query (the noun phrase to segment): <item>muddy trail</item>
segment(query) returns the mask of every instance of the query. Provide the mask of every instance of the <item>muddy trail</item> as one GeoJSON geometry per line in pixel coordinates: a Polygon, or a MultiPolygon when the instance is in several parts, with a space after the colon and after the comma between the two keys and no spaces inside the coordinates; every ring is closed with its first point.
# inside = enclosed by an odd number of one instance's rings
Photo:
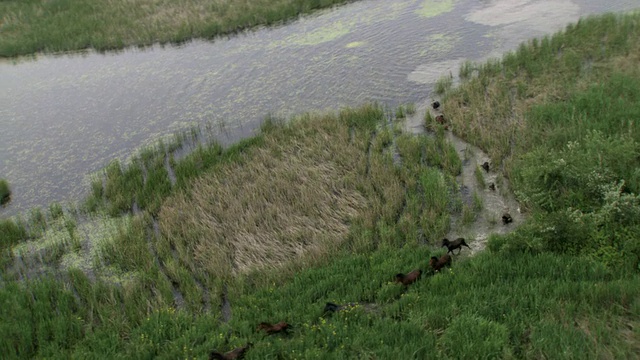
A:
{"type": "MultiPolygon", "coordinates": [[[[445,132],[446,138],[454,147],[462,162],[462,172],[456,179],[463,202],[471,207],[474,200],[474,193],[482,202],[482,208],[471,222],[464,222],[461,215],[452,215],[450,231],[445,235],[450,241],[462,237],[471,246],[470,257],[486,249],[488,237],[492,234],[506,234],[516,229],[524,220],[524,216],[520,211],[520,207],[511,190],[509,181],[504,175],[501,168],[495,168],[491,166],[489,156],[479,148],[463,140],[447,130],[445,132]],[[504,224],[502,218],[505,213],[510,215],[512,222],[504,224]],[[477,170],[482,174],[483,182],[479,181],[476,174],[477,170]],[[482,165],[489,161],[489,171],[485,170],[482,165]]],[[[407,116],[404,125],[404,130],[411,134],[433,136],[425,127],[425,116],[428,111],[433,118],[444,113],[442,104],[436,111],[432,107],[430,101],[425,101],[416,105],[416,113],[407,116]]]]}

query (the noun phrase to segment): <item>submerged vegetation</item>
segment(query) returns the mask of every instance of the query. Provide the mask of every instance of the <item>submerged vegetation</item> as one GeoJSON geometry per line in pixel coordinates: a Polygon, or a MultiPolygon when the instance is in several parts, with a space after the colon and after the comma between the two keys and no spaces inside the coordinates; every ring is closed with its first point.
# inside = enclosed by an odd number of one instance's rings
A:
{"type": "MultiPolygon", "coordinates": [[[[455,220],[470,224],[483,208],[482,195],[473,191],[470,204],[461,201],[459,178],[464,162],[446,139],[443,126],[434,126],[433,134],[413,136],[400,131],[393,116],[414,112],[413,107],[391,112],[374,104],[324,115],[301,115],[286,122],[267,118],[258,136],[228,147],[179,136],[138,153],[126,162],[113,162],[92,183],[89,197],[79,209],[53,204],[47,209],[0,221],[0,352],[7,358],[53,357],[58,358],[204,358],[212,351],[223,353],[252,343],[246,359],[427,358],[634,358],[640,349],[640,317],[638,153],[634,120],[639,104],[640,74],[635,66],[640,50],[640,14],[587,19],[550,38],[561,44],[547,57],[539,54],[543,41],[532,41],[500,61],[465,65],[466,80],[456,88],[447,80],[442,108],[452,129],[471,139],[491,154],[492,170],[503,164],[530,219],[509,235],[491,235],[488,250],[473,257],[453,256],[452,266],[431,275],[428,260],[447,252],[439,246],[455,220]],[[267,336],[255,328],[262,322],[292,324],[290,333],[267,336]],[[422,277],[407,287],[394,282],[396,274],[422,269],[422,277]],[[331,317],[323,314],[326,303],[344,304],[331,317]],[[184,142],[199,143],[187,154],[181,151],[184,142]],[[566,56],[580,67],[561,68],[566,56]],[[585,50],[593,44],[584,40],[596,41],[595,54],[585,50]]],[[[483,172],[477,167],[473,181],[484,185],[483,172]]]]}
{"type": "Polygon", "coordinates": [[[2,33],[0,40],[0,57],[10,57],[38,52],[60,52],[92,48],[100,51],[135,46],[149,45],[155,43],[181,42],[194,38],[211,38],[216,36],[240,31],[254,26],[275,24],[318,9],[347,2],[349,0],[265,0],[169,1],[153,0],[132,2],[124,0],[101,1],[79,0],[44,1],[40,0],[9,0],[0,2],[2,33]]]}

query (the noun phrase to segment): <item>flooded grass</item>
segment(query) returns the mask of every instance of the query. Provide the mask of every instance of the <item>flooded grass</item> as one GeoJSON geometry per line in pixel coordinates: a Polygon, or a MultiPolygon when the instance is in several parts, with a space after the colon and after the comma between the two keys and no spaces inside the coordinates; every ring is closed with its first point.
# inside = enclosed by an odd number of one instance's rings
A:
{"type": "Polygon", "coordinates": [[[411,116],[415,114],[416,112],[416,107],[415,103],[410,103],[405,106],[406,110],[406,114],[409,116],[411,116]]]}
{"type": "Polygon", "coordinates": [[[383,155],[383,149],[391,143],[390,131],[381,131],[380,136],[370,139],[373,126],[383,118],[383,110],[373,107],[354,115],[370,114],[362,122],[344,111],[341,117],[357,120],[354,124],[355,139],[350,139],[349,123],[341,123],[339,117],[301,117],[286,125],[274,124],[263,127],[260,146],[254,146],[239,154],[234,162],[223,162],[195,181],[188,193],[176,195],[165,203],[159,217],[161,228],[185,260],[196,261],[210,278],[244,273],[253,268],[280,266],[304,255],[322,258],[328,249],[343,242],[349,229],[347,221],[373,222],[383,208],[376,193],[393,203],[401,203],[402,193],[398,181],[392,175],[391,159],[383,155]],[[366,204],[372,209],[371,213],[363,214],[366,204]],[[367,156],[370,140],[372,152],[367,156]],[[208,213],[206,222],[200,217],[208,213]]]}
{"type": "Polygon", "coordinates": [[[168,3],[158,0],[136,1],[112,0],[103,2],[81,1],[11,1],[0,2],[0,12],[3,16],[3,35],[0,41],[0,57],[10,57],[38,52],[61,52],[92,48],[100,51],[135,46],[150,45],[154,43],[172,43],[181,42],[194,38],[211,38],[224,34],[233,33],[255,26],[276,24],[319,9],[343,3],[347,0],[253,0],[179,1],[168,3]]]}
{"type": "Polygon", "coordinates": [[[472,206],[473,210],[477,213],[481,212],[483,210],[484,206],[482,198],[478,193],[474,191],[473,193],[472,200],[472,206]]]}
{"type": "Polygon", "coordinates": [[[475,70],[473,62],[466,60],[460,66],[459,73],[459,77],[462,79],[466,79],[470,78],[473,73],[474,69],[475,70]]]}
{"type": "Polygon", "coordinates": [[[476,180],[477,183],[480,188],[483,189],[486,187],[486,184],[484,179],[484,175],[483,171],[480,166],[476,166],[474,173],[476,180]]]}
{"type": "MultiPolygon", "coordinates": [[[[260,135],[224,149],[217,144],[199,145],[190,154],[179,158],[157,146],[142,150],[124,164],[114,160],[92,184],[92,207],[83,208],[88,214],[53,203],[46,212],[34,208],[26,221],[4,221],[7,246],[32,238],[13,248],[13,256],[38,271],[27,276],[32,280],[60,273],[78,303],[73,313],[89,328],[123,330],[120,326],[137,327],[150,310],[181,304],[181,310],[199,315],[208,304],[210,314],[218,312],[224,283],[235,289],[249,277],[263,283],[267,278],[254,276],[259,271],[277,271],[286,278],[309,265],[325,263],[334,251],[359,252],[418,243],[419,228],[423,226],[442,235],[448,227],[448,181],[427,163],[428,147],[441,154],[446,145],[442,140],[419,141],[415,162],[396,168],[390,152],[396,132],[391,124],[387,125],[383,108],[373,105],[357,109],[345,109],[338,115],[305,115],[286,123],[273,119],[266,120],[260,135]],[[168,186],[166,191],[145,191],[145,185],[156,189],[153,172],[162,170],[168,162],[174,170],[176,187],[168,186]],[[144,202],[149,199],[164,203],[159,212],[144,202]],[[161,232],[154,233],[152,224],[157,215],[161,232]],[[176,303],[176,290],[185,301],[176,303]],[[123,305],[125,311],[114,315],[123,305]]],[[[8,274],[26,274],[24,269],[13,269],[8,274]]],[[[166,171],[159,182],[167,184],[166,171]]],[[[82,345],[73,350],[82,353],[82,345]]]]}
{"type": "Polygon", "coordinates": [[[434,92],[439,95],[443,95],[449,90],[450,90],[453,84],[453,80],[452,76],[448,75],[442,77],[437,80],[435,85],[434,92]]]}
{"type": "MultiPolygon", "coordinates": [[[[638,308],[638,279],[588,260],[567,255],[506,253],[499,257],[484,253],[471,259],[455,258],[452,269],[423,278],[407,289],[392,282],[395,273],[428,268],[428,258],[445,253],[436,245],[449,228],[451,212],[465,211],[457,202],[455,178],[461,166],[441,132],[432,137],[396,135],[380,107],[374,106],[345,110],[340,115],[302,116],[287,124],[267,122],[260,136],[223,150],[218,144],[202,145],[186,157],[171,159],[178,184],[164,200],[158,213],[160,232],[154,233],[152,208],[135,215],[108,217],[99,214],[111,208],[104,198],[88,222],[74,224],[56,204],[49,207],[44,238],[64,244],[48,261],[67,264],[62,279],[45,277],[20,283],[10,281],[1,288],[2,316],[11,326],[0,327],[2,353],[18,356],[92,357],[118,353],[134,358],[159,357],[203,357],[213,350],[224,351],[253,342],[248,358],[288,357],[315,358],[331,350],[332,356],[348,358],[366,355],[379,358],[444,357],[504,356],[522,358],[551,356],[557,348],[580,357],[586,345],[594,353],[628,357],[636,351],[633,335],[625,333],[628,323],[637,328],[638,319],[628,319],[627,313],[638,308]],[[254,330],[257,323],[285,320],[295,326],[289,337],[265,337],[254,330]],[[223,287],[233,312],[227,323],[218,322],[223,287]],[[321,317],[325,302],[354,305],[329,317],[321,317]],[[71,238],[96,235],[101,238],[72,251],[71,238]],[[82,263],[87,248],[94,263],[93,278],[82,263]],[[462,347],[454,341],[463,327],[468,335],[462,347]],[[396,145],[401,161],[395,165],[388,149],[396,145]],[[184,303],[176,309],[175,290],[184,296],[184,303]],[[560,318],[581,319],[577,322],[548,321],[560,318]],[[600,333],[597,343],[589,336],[600,333]],[[212,308],[203,311],[206,301],[212,308]]],[[[128,169],[117,164],[106,170],[104,183],[126,184],[109,188],[109,198],[118,198],[118,192],[130,193],[128,169]]],[[[156,162],[154,156],[140,156],[143,172],[156,162]]],[[[474,201],[471,216],[479,205],[474,201]]]]}

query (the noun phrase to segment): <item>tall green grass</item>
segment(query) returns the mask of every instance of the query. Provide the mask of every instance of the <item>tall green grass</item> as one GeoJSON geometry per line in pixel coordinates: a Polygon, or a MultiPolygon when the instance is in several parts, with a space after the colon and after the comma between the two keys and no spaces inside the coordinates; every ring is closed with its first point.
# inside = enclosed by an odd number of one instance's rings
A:
{"type": "MultiPolygon", "coordinates": [[[[558,85],[547,98],[533,87],[548,70],[536,65],[536,49],[551,45],[542,40],[523,46],[509,66],[493,61],[480,66],[467,83],[448,92],[446,107],[454,130],[465,130],[466,111],[482,112],[487,100],[498,114],[519,114],[531,137],[510,142],[520,129],[500,129],[486,145],[491,155],[500,154],[506,141],[514,156],[503,161],[530,220],[508,236],[490,236],[488,250],[472,258],[455,257],[451,268],[432,276],[428,270],[428,260],[445,252],[432,246],[450,230],[451,214],[473,217],[483,204],[476,193],[472,205],[462,203],[455,180],[463,164],[439,127],[433,136],[400,136],[388,126],[383,108],[374,105],[342,110],[338,115],[300,116],[289,123],[267,120],[259,136],[226,149],[214,144],[203,146],[181,159],[168,150],[144,153],[123,166],[114,162],[93,185],[93,216],[127,214],[113,233],[97,245],[95,271],[72,267],[53,278],[16,282],[10,278],[13,253],[4,253],[0,316],[0,349],[7,358],[53,357],[60,358],[204,358],[213,349],[224,352],[252,341],[247,359],[284,358],[393,358],[635,358],[640,344],[640,281],[637,256],[640,250],[635,170],[638,156],[633,119],[637,70],[629,66],[638,43],[616,35],[629,19],[606,16],[588,23],[607,35],[598,46],[606,56],[600,59],[629,78],[620,77],[593,63],[586,78],[576,79],[571,92],[558,85]],[[255,329],[262,322],[286,321],[294,325],[291,335],[266,336],[255,329]],[[395,274],[424,269],[423,278],[407,288],[393,282],[395,274]],[[619,101],[630,109],[616,113],[622,126],[599,107],[619,101]],[[353,305],[331,316],[321,316],[326,302],[353,305]],[[166,188],[168,174],[148,177],[169,164],[174,171],[176,183],[166,188]],[[522,103],[499,103],[500,96],[527,94],[522,103]],[[231,303],[231,321],[220,322],[222,301],[231,303]],[[506,70],[525,69],[532,77],[509,73],[514,82],[503,82],[506,70]],[[141,208],[140,214],[130,215],[134,202],[141,208]],[[597,68],[599,82],[590,81],[597,68]]],[[[27,237],[43,238],[53,230],[78,237],[84,224],[67,222],[67,213],[54,206],[2,225],[9,229],[3,245],[9,247],[27,237]]],[[[580,38],[593,30],[580,24],[569,28],[561,40],[579,54],[580,38]]],[[[487,129],[483,119],[476,120],[472,139],[479,140],[487,129]]],[[[570,58],[566,68],[576,70],[570,58]]]]}
{"type": "Polygon", "coordinates": [[[0,248],[5,248],[27,239],[28,235],[27,231],[26,226],[21,218],[15,219],[0,219],[0,248]]]}
{"type": "Polygon", "coordinates": [[[637,239],[638,194],[640,190],[639,133],[634,123],[640,112],[640,73],[635,60],[639,56],[640,13],[621,15],[610,14],[582,19],[556,34],[524,43],[501,59],[477,65],[465,65],[461,73],[477,68],[477,76],[470,77],[446,96],[445,102],[454,131],[485,149],[490,154],[493,163],[504,163],[506,171],[524,208],[534,213],[532,226],[521,229],[508,239],[514,245],[504,244],[508,252],[514,249],[536,252],[543,249],[589,256],[610,265],[636,269],[640,266],[640,253],[637,239]]]}
{"type": "Polygon", "coordinates": [[[141,293],[90,283],[78,273],[71,274],[74,292],[57,286],[56,281],[46,280],[1,289],[3,319],[11,319],[1,325],[3,355],[11,357],[47,356],[60,357],[112,357],[118,354],[131,358],[164,357],[204,357],[212,350],[226,351],[249,342],[255,343],[245,358],[351,358],[364,355],[377,358],[553,358],[559,355],[569,358],[632,358],[636,355],[640,285],[638,277],[611,270],[594,262],[568,255],[530,255],[515,253],[502,256],[483,254],[473,259],[455,261],[451,270],[434,276],[427,275],[406,290],[390,281],[396,273],[425,267],[431,252],[427,247],[408,246],[400,249],[380,249],[364,255],[340,254],[327,264],[306,269],[291,277],[283,277],[277,271],[260,274],[265,283],[252,284],[253,273],[239,279],[230,290],[234,318],[227,324],[220,324],[213,314],[193,315],[164,304],[139,312],[148,305],[138,306],[141,293]],[[254,329],[260,321],[275,322],[283,320],[294,325],[291,335],[266,337],[254,329]],[[323,318],[325,302],[358,303],[344,311],[323,318]],[[122,312],[118,302],[128,300],[127,307],[140,310],[122,312]]]}
{"type": "MultiPolygon", "coordinates": [[[[417,143],[423,149],[412,155],[403,149],[399,156],[408,158],[400,166],[394,165],[391,155],[395,133],[385,125],[384,110],[376,104],[356,109],[343,109],[338,116],[302,116],[289,124],[267,119],[260,135],[225,149],[216,144],[198,145],[192,153],[179,159],[169,150],[178,150],[179,146],[161,144],[143,150],[131,158],[125,166],[114,160],[93,183],[87,216],[53,203],[46,212],[34,208],[25,222],[19,219],[4,222],[7,248],[30,237],[37,241],[14,249],[14,253],[32,266],[55,268],[73,258],[92,256],[88,262],[79,259],[60,279],[73,294],[75,302],[71,308],[88,329],[87,336],[72,337],[65,346],[58,346],[58,356],[72,350],[86,355],[87,348],[73,345],[80,338],[85,339],[94,351],[122,351],[104,347],[112,343],[108,334],[115,332],[129,334],[156,310],[178,307],[187,314],[217,314],[227,287],[231,298],[249,278],[264,284],[269,282],[267,277],[253,275],[257,269],[275,269],[289,278],[299,270],[329,261],[328,227],[341,234],[336,247],[346,254],[371,251],[380,248],[391,249],[431,241],[420,237],[421,226],[442,234],[448,229],[450,201],[445,195],[452,187],[452,176],[443,176],[437,169],[442,168],[452,173],[459,172],[459,160],[452,157],[442,137],[417,143]],[[262,262],[237,272],[239,260],[222,258],[216,264],[230,263],[221,268],[211,267],[211,259],[190,241],[191,233],[172,235],[178,226],[166,227],[166,221],[179,221],[149,205],[155,201],[161,204],[170,197],[186,196],[194,216],[208,215],[209,211],[193,207],[194,199],[201,198],[208,203],[215,189],[200,193],[198,181],[232,175],[235,187],[252,181],[238,181],[245,167],[255,179],[261,165],[275,162],[279,157],[287,162],[271,167],[273,174],[265,179],[265,196],[273,200],[298,186],[300,174],[319,182],[302,196],[305,202],[301,209],[317,217],[320,201],[314,198],[324,181],[339,181],[324,190],[333,206],[322,210],[327,214],[335,213],[339,205],[367,201],[368,209],[359,206],[340,215],[334,225],[326,221],[312,225],[307,233],[322,233],[317,244],[296,236],[290,243],[300,248],[300,240],[309,244],[311,250],[306,256],[289,258],[281,264],[262,262]],[[174,171],[176,184],[163,190],[152,181],[154,172],[162,173],[160,184],[168,182],[167,163],[174,171]],[[94,239],[83,237],[87,230],[102,233],[94,239]],[[155,218],[159,218],[161,233],[153,232],[155,218]],[[102,218],[102,213],[115,217],[115,221],[102,218]],[[140,212],[131,214],[136,205],[140,212]]],[[[246,206],[261,206],[255,199],[243,200],[235,195],[229,199],[216,195],[220,203],[239,201],[246,206]]],[[[400,294],[395,286],[387,286],[384,297],[391,301],[400,294]]],[[[37,345],[28,351],[16,350],[15,355],[36,354],[47,356],[37,345]]],[[[15,277],[10,255],[2,263],[10,275],[15,277]]],[[[151,354],[156,354],[166,334],[160,334],[151,354]]],[[[227,236],[245,225],[241,222],[228,229],[227,236]]],[[[148,344],[139,349],[138,344],[127,351],[138,355],[148,344]]],[[[294,229],[285,223],[272,223],[275,228],[294,229]]],[[[287,202],[295,198],[285,196],[286,202],[271,206],[291,207],[287,202]]],[[[237,256],[240,251],[230,248],[228,255],[237,256]]],[[[198,226],[190,226],[188,231],[198,234],[198,226]]],[[[140,339],[153,338],[148,333],[140,339]]],[[[283,251],[275,246],[272,251],[283,251]]],[[[227,222],[233,224],[232,216],[227,222]]]]}
{"type": "Polygon", "coordinates": [[[108,1],[70,0],[47,1],[33,0],[9,0],[0,2],[0,13],[3,17],[3,35],[0,39],[0,57],[10,57],[38,52],[62,52],[91,48],[101,51],[132,46],[141,46],[156,43],[174,43],[196,38],[212,38],[219,35],[233,33],[256,26],[276,24],[319,9],[346,2],[346,0],[255,0],[178,1],[168,2],[158,0],[136,1],[112,0],[108,1]]]}

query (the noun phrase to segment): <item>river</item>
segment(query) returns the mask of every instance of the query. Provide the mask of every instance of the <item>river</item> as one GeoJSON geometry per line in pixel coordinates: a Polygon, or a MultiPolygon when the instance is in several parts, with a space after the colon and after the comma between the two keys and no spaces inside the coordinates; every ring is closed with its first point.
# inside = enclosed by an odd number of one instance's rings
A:
{"type": "Polygon", "coordinates": [[[8,179],[13,191],[12,202],[0,210],[0,218],[53,202],[78,201],[88,192],[88,175],[101,169],[113,158],[124,159],[136,149],[159,137],[193,125],[211,124],[221,142],[227,144],[253,134],[262,119],[269,113],[284,116],[307,111],[331,109],[374,101],[390,106],[428,99],[434,82],[442,75],[457,74],[459,64],[466,59],[477,61],[502,54],[529,38],[554,32],[582,16],[610,11],[628,11],[639,6],[636,0],[410,0],[363,0],[343,6],[318,12],[280,26],[261,28],[212,41],[196,40],[180,45],[133,48],[103,54],[92,51],[53,55],[40,55],[0,61],[0,178],[8,179]]]}

